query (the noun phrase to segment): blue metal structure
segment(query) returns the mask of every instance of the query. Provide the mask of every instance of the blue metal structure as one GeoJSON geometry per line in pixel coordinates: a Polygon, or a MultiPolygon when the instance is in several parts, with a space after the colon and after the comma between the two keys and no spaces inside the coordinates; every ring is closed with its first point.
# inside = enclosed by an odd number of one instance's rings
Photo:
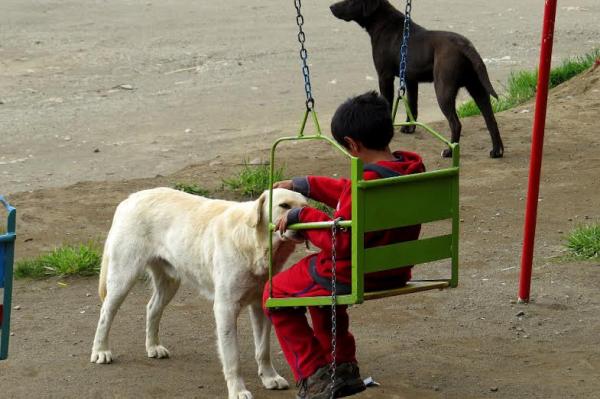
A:
{"type": "Polygon", "coordinates": [[[2,195],[0,197],[0,203],[6,210],[8,214],[7,221],[6,232],[0,235],[0,295],[3,290],[3,301],[0,305],[0,360],[5,360],[8,356],[10,332],[10,322],[12,298],[13,269],[14,253],[14,248],[16,236],[16,209],[9,204],[2,195]]]}

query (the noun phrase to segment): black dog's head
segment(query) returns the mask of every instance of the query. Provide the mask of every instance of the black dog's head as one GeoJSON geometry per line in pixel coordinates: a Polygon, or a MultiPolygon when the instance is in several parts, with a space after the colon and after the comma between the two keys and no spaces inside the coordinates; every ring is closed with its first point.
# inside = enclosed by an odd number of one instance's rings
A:
{"type": "Polygon", "coordinates": [[[362,25],[365,19],[369,17],[378,9],[382,2],[382,0],[344,0],[330,6],[330,10],[336,18],[346,21],[354,21],[362,25]]]}

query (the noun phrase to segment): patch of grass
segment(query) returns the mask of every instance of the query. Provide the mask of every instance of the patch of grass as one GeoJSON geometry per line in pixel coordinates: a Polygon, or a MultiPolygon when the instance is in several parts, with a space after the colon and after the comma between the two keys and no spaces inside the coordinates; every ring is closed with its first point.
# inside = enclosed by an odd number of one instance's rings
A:
{"type": "Polygon", "coordinates": [[[571,254],[578,258],[587,259],[596,258],[600,256],[600,224],[590,225],[579,226],[569,233],[567,240],[567,248],[571,254]]]}
{"type": "MultiPolygon", "coordinates": [[[[535,96],[537,81],[537,71],[522,71],[510,74],[507,84],[507,92],[500,96],[498,100],[492,98],[492,106],[494,113],[513,108],[527,101],[535,96]]],[[[584,55],[564,60],[561,65],[551,70],[549,87],[553,88],[585,71],[593,65],[596,59],[600,58],[600,49],[596,49],[584,55]]],[[[460,105],[457,109],[458,116],[461,118],[481,114],[479,109],[472,99],[460,105]]]]}
{"type": "MultiPolygon", "coordinates": [[[[262,164],[260,165],[250,165],[245,160],[242,170],[234,177],[227,179],[223,179],[223,185],[228,188],[240,192],[243,196],[253,197],[259,195],[265,190],[269,188],[269,180],[270,166],[262,164]]],[[[284,180],[284,167],[276,168],[274,172],[274,182],[284,180]]]]}
{"type": "Polygon", "coordinates": [[[52,252],[45,254],[33,259],[20,261],[16,263],[14,274],[16,278],[32,278],[37,279],[55,276],[87,276],[96,275],[100,272],[101,256],[99,245],[92,243],[75,246],[65,246],[54,249],[52,252]]]}
{"type": "Polygon", "coordinates": [[[552,69],[550,76],[550,87],[554,87],[589,69],[594,64],[597,59],[600,59],[600,48],[592,51],[582,56],[571,58],[564,60],[559,67],[552,69]]]}
{"type": "Polygon", "coordinates": [[[174,189],[182,191],[191,194],[201,196],[208,196],[210,193],[210,191],[199,186],[195,184],[191,184],[179,182],[174,184],[174,189]]]}
{"type": "MultiPolygon", "coordinates": [[[[469,100],[457,106],[457,114],[459,118],[463,118],[471,116],[479,115],[480,111],[479,109],[473,100],[469,100]]],[[[498,112],[495,105],[496,100],[492,98],[492,106],[494,110],[494,113],[498,112]]]]}
{"type": "Polygon", "coordinates": [[[308,201],[310,207],[321,210],[323,212],[330,216],[333,216],[334,210],[330,207],[320,202],[310,199],[308,201]]]}

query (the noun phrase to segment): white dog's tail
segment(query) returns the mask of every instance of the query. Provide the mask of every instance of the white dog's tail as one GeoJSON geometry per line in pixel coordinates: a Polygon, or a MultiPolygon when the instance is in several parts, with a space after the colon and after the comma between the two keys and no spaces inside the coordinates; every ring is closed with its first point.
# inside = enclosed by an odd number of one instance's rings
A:
{"type": "Polygon", "coordinates": [[[106,276],[108,265],[108,261],[109,257],[107,255],[106,251],[105,251],[102,257],[99,279],[98,293],[101,300],[103,302],[105,298],[107,293],[106,282],[106,276]]]}

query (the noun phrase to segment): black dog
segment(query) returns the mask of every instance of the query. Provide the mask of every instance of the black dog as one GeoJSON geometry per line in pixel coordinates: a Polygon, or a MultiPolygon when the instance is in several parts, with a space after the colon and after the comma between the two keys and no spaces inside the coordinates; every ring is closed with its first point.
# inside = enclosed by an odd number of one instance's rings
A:
{"type": "MultiPolygon", "coordinates": [[[[456,33],[443,31],[430,31],[411,21],[406,76],[407,94],[409,106],[416,120],[418,112],[418,82],[433,82],[439,106],[449,123],[452,135],[450,140],[455,143],[460,141],[461,126],[455,107],[456,97],[460,88],[465,87],[475,101],[482,113],[491,136],[493,147],[489,155],[494,158],[502,157],[504,148],[490,102],[490,95],[498,98],[489,79],[485,65],[477,51],[468,39],[456,33]]],[[[399,74],[400,49],[403,37],[404,14],[397,10],[386,0],[345,0],[334,4],[330,8],[334,16],[345,21],[355,21],[368,32],[371,38],[373,59],[378,76],[380,93],[392,104],[394,99],[394,79],[399,74]]],[[[414,133],[415,126],[406,126],[401,129],[406,133],[414,133]]],[[[442,154],[447,157],[452,153],[448,149],[442,154]]]]}

